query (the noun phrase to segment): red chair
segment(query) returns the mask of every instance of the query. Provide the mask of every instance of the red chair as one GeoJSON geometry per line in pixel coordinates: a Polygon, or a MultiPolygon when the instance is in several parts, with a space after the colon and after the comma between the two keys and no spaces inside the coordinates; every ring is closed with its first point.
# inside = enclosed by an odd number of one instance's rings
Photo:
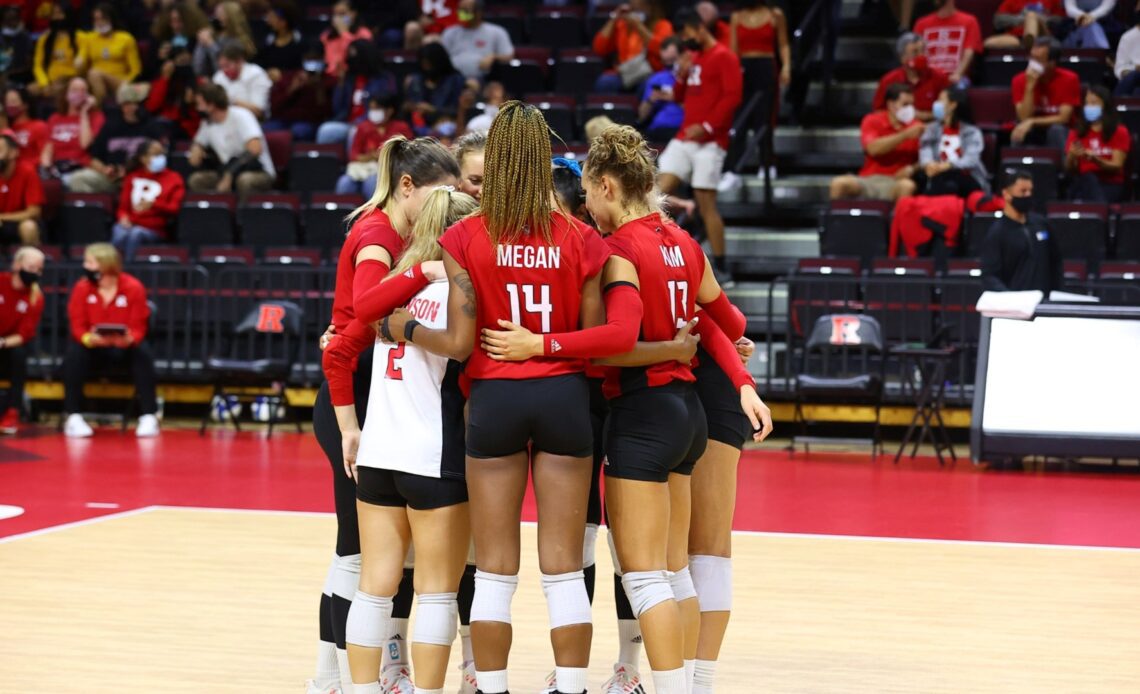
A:
{"type": "Polygon", "coordinates": [[[253,249],[237,246],[203,246],[198,249],[196,257],[198,263],[205,265],[228,265],[249,266],[253,264],[255,257],[253,249]]]}
{"type": "Polygon", "coordinates": [[[183,246],[163,245],[138,246],[133,257],[127,261],[139,264],[151,264],[184,265],[189,263],[190,257],[189,249],[183,246]]]}
{"type": "Polygon", "coordinates": [[[265,132],[266,140],[272,162],[277,174],[278,183],[283,181],[293,144],[292,132],[288,130],[265,132]]]}
{"type": "Polygon", "coordinates": [[[1000,130],[1009,130],[1017,119],[1016,112],[1008,86],[1004,88],[970,88],[969,93],[969,100],[976,124],[983,129],[1000,130]]]}
{"type": "Polygon", "coordinates": [[[242,240],[244,244],[259,247],[284,244],[296,244],[300,236],[300,227],[298,216],[300,201],[296,194],[282,193],[250,195],[237,211],[237,220],[242,232],[242,240]]]}

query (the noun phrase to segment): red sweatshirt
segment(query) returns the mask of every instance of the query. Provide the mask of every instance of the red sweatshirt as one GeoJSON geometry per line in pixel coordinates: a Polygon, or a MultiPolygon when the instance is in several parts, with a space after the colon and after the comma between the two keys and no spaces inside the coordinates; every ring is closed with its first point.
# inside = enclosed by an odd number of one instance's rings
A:
{"type": "Polygon", "coordinates": [[[192,138],[197,132],[200,122],[200,116],[194,108],[188,108],[184,107],[181,99],[169,104],[165,102],[170,83],[170,79],[160,76],[151,82],[151,88],[145,103],[146,110],[155,116],[167,119],[176,123],[192,138]]]}
{"type": "Polygon", "coordinates": [[[143,168],[139,168],[128,174],[123,181],[119,210],[121,215],[128,218],[131,225],[145,228],[166,237],[166,231],[178,214],[185,192],[185,185],[180,175],[169,168],[155,174],[143,168]],[[136,211],[135,206],[142,202],[150,202],[152,206],[144,211],[136,211]]]}
{"type": "Polygon", "coordinates": [[[12,286],[12,272],[0,272],[0,338],[17,334],[21,336],[26,344],[35,337],[38,324],[44,308],[44,301],[41,293],[38,301],[33,305],[28,287],[18,291],[12,286]]]}
{"type": "Polygon", "coordinates": [[[118,277],[118,287],[114,298],[108,303],[104,304],[97,285],[83,278],[75,284],[69,300],[68,313],[72,338],[78,342],[98,324],[121,324],[127,326],[136,345],[146,338],[150,311],[148,306],[146,289],[139,280],[124,271],[118,277]]]}
{"type": "Polygon", "coordinates": [[[685,130],[693,125],[703,125],[708,134],[699,141],[714,141],[722,148],[727,149],[734,115],[742,100],[742,73],[739,59],[723,44],[718,43],[698,53],[695,57],[687,79],[677,81],[674,87],[674,100],[684,108],[684,118],[677,136],[679,140],[686,140],[685,130]]]}

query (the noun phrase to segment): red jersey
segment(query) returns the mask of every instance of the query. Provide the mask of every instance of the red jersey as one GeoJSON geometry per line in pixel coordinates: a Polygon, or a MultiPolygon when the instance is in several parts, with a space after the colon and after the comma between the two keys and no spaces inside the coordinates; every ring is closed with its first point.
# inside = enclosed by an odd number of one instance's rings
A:
{"type": "MultiPolygon", "coordinates": [[[[47,121],[50,141],[53,146],[53,162],[70,161],[86,166],[91,162],[91,156],[80,144],[80,134],[79,115],[70,115],[55,113],[50,116],[47,121]]],[[[90,111],[89,116],[92,142],[104,123],[104,115],[98,111],[90,111]]]]}
{"type": "Polygon", "coordinates": [[[904,67],[899,67],[885,74],[880,81],[873,102],[873,107],[876,111],[886,109],[886,91],[891,84],[898,83],[907,84],[912,87],[916,111],[931,112],[934,103],[942,91],[950,86],[949,78],[946,74],[938,70],[928,68],[919,72],[918,80],[915,84],[909,81],[904,67]]]}
{"type": "Polygon", "coordinates": [[[16,334],[20,335],[26,344],[35,337],[38,324],[44,308],[44,300],[41,292],[38,300],[33,305],[30,291],[27,287],[18,291],[12,285],[12,272],[0,272],[0,337],[6,337],[16,334]]]}
{"type": "Polygon", "coordinates": [[[42,206],[45,200],[41,181],[34,167],[30,164],[17,161],[10,177],[5,178],[0,173],[0,213],[7,213],[24,211],[32,206],[42,206]]]}
{"type": "MultiPolygon", "coordinates": [[[[1079,142],[1089,153],[1102,158],[1111,158],[1113,151],[1122,151],[1126,153],[1126,158],[1131,146],[1131,139],[1127,128],[1121,124],[1109,138],[1105,138],[1103,132],[1090,128],[1084,137],[1079,137],[1075,129],[1070,131],[1066,147],[1066,151],[1070,150],[1074,143],[1079,142]]],[[[1125,180],[1124,168],[1114,173],[1105,172],[1094,162],[1086,158],[1080,158],[1078,162],[1078,173],[1083,175],[1089,173],[1096,174],[1101,181],[1107,184],[1123,184],[1125,180]]]]}
{"type": "MultiPolygon", "coordinates": [[[[1065,11],[1061,0],[1004,0],[994,14],[1003,14],[1018,15],[1029,6],[1039,6],[1046,16],[1065,16],[1065,11]]],[[[1022,36],[1024,32],[1024,23],[1020,23],[1010,29],[1008,33],[1014,36],[1022,36]]]]}
{"type": "MultiPolygon", "coordinates": [[[[919,138],[906,139],[893,150],[879,156],[865,155],[865,162],[859,176],[885,175],[892,176],[906,166],[915,164],[918,160],[919,138]]],[[[861,124],[861,141],[865,153],[870,143],[882,137],[895,134],[909,127],[916,127],[913,123],[908,127],[899,123],[897,127],[891,120],[888,112],[884,110],[874,112],[864,117],[861,124]]]]}
{"type": "Polygon", "coordinates": [[[79,343],[84,335],[90,332],[96,324],[119,324],[127,326],[136,344],[141,343],[146,337],[150,312],[147,302],[146,287],[136,278],[124,272],[119,274],[117,292],[109,302],[104,302],[97,285],[83,278],[74,285],[68,304],[68,313],[72,338],[79,343]]]}
{"type": "Polygon", "coordinates": [[[39,165],[42,149],[48,140],[49,134],[48,126],[45,121],[27,118],[11,125],[11,129],[15,135],[15,139],[20,148],[18,161],[30,163],[33,167],[39,165]]]}
{"type": "Polygon", "coordinates": [[[683,106],[684,117],[676,138],[686,140],[685,130],[693,125],[703,125],[708,135],[701,141],[709,140],[714,141],[722,148],[727,149],[733,119],[742,97],[742,71],[738,57],[722,44],[717,44],[696,54],[687,79],[677,81],[674,87],[674,101],[683,106]]]}
{"type": "MultiPolygon", "coordinates": [[[[1080,79],[1076,73],[1066,69],[1057,67],[1051,75],[1043,75],[1037,79],[1034,92],[1035,115],[1050,115],[1057,114],[1061,106],[1067,104],[1079,109],[1082,103],[1080,79]]],[[[1011,96],[1015,106],[1022,101],[1025,94],[1027,78],[1024,71],[1014,76],[1011,86],[1011,96]]]]}
{"type": "Polygon", "coordinates": [[[144,169],[137,169],[127,175],[123,180],[119,206],[120,215],[126,215],[132,225],[139,226],[155,232],[166,238],[166,232],[168,227],[178,214],[185,192],[185,186],[181,176],[177,173],[167,168],[156,174],[144,169]],[[136,211],[134,207],[143,202],[148,202],[152,205],[144,211],[136,211]]]}
{"type": "MultiPolygon", "coordinates": [[[[448,229],[439,241],[444,249],[469,275],[477,298],[477,335],[485,328],[499,330],[498,319],[509,320],[535,333],[547,334],[577,331],[580,324],[581,294],[584,283],[599,272],[610,255],[609,248],[594,229],[568,216],[554,212],[550,220],[553,243],[549,245],[539,235],[523,234],[511,242],[492,247],[482,215],[463,219],[448,229]]],[[[536,357],[520,362],[498,362],[490,359],[483,350],[476,348],[466,365],[466,373],[473,379],[532,379],[582,372],[586,365],[583,360],[552,357],[536,357]]]]}
{"type": "Polygon", "coordinates": [[[931,68],[951,75],[958,68],[966,50],[971,50],[980,55],[984,49],[981,30],[977,19],[973,14],[957,10],[948,17],[942,17],[936,12],[919,19],[914,26],[914,32],[922,37],[926,45],[926,54],[931,68]]]}
{"type": "Polygon", "coordinates": [[[333,309],[332,322],[337,332],[342,332],[355,316],[353,305],[354,297],[353,288],[356,271],[356,257],[360,250],[371,245],[382,246],[391,256],[393,264],[397,262],[406,247],[406,241],[399,234],[383,211],[376,209],[357,219],[353,224],[342,247],[338,258],[333,309]]]}
{"type": "MultiPolygon", "coordinates": [[[[705,261],[703,251],[689,234],[658,214],[653,214],[627,223],[605,239],[614,254],[632,263],[636,269],[643,307],[640,340],[650,342],[671,341],[678,330],[695,315],[697,293],[704,275],[705,261]]],[[[644,367],[607,369],[603,391],[608,399],[639,388],[660,386],[675,381],[695,381],[691,367],[673,360],[644,367]]]]}
{"type": "Polygon", "coordinates": [[[358,125],[350,147],[350,161],[356,161],[361,155],[368,154],[375,160],[379,148],[388,140],[397,135],[402,135],[410,140],[415,139],[415,135],[408,124],[401,120],[394,120],[378,126],[366,119],[358,125]]]}
{"type": "Polygon", "coordinates": [[[426,30],[429,34],[439,34],[451,26],[458,24],[457,7],[460,0],[420,0],[422,14],[433,20],[426,30]]]}

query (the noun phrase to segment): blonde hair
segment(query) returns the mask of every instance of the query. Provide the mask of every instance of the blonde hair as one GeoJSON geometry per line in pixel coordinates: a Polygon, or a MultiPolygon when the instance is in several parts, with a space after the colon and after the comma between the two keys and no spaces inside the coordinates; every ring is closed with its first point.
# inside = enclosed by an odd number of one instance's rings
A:
{"type": "MultiPolygon", "coordinates": [[[[42,264],[46,259],[45,254],[37,248],[30,246],[23,246],[18,249],[13,258],[13,266],[18,272],[22,267],[23,261],[30,256],[38,257],[42,264]]],[[[42,299],[43,295],[38,282],[27,287],[29,294],[29,301],[32,306],[37,305],[42,299]]]]}
{"type": "Polygon", "coordinates": [[[469,155],[485,151],[487,140],[487,133],[481,130],[477,130],[466,133],[455,141],[453,145],[453,149],[454,155],[461,168],[465,158],[469,155]]]}
{"type": "Polygon", "coordinates": [[[252,34],[244,11],[239,2],[232,0],[226,0],[219,5],[225,17],[225,26],[222,32],[223,37],[239,44],[246,51],[246,60],[251,59],[257,52],[256,46],[252,38],[252,34]]]}
{"type": "Polygon", "coordinates": [[[122,259],[120,253],[112,244],[104,242],[90,244],[86,247],[84,252],[85,256],[89,255],[96,260],[102,273],[108,275],[117,275],[121,273],[122,269],[122,259]]]}
{"type": "Polygon", "coordinates": [[[588,120],[584,126],[584,133],[588,142],[592,141],[606,129],[618,125],[614,121],[607,116],[599,115],[588,120]]]}
{"type": "Polygon", "coordinates": [[[454,190],[449,186],[441,186],[432,191],[424,202],[412,231],[409,244],[390,274],[394,275],[399,274],[423,262],[442,259],[442,249],[437,241],[447,228],[474,212],[479,204],[472,196],[454,190]]]}
{"type": "Polygon", "coordinates": [[[553,191],[551,157],[550,131],[540,110],[515,99],[503,104],[488,133],[485,157],[485,179],[481,197],[481,207],[487,232],[493,246],[516,239],[528,231],[540,234],[548,243],[552,243],[551,220],[553,191]]]}
{"type": "Polygon", "coordinates": [[[460,175],[458,163],[449,151],[435,139],[423,137],[412,140],[398,135],[385,142],[379,153],[376,189],[371,198],[347,216],[349,222],[376,209],[384,210],[393,199],[396,187],[403,176],[408,175],[416,187],[438,183],[449,176],[457,179],[460,175]]]}
{"type": "Polygon", "coordinates": [[[605,129],[592,140],[583,168],[583,175],[596,182],[605,174],[618,181],[622,189],[622,203],[627,206],[631,203],[642,202],[655,211],[659,206],[655,192],[656,170],[654,155],[640,133],[630,126],[614,126],[605,129]]]}

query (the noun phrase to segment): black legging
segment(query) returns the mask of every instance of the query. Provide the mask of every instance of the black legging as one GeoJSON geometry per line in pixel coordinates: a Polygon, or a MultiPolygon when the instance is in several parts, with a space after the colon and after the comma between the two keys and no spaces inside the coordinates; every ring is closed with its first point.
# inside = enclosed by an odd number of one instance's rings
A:
{"type": "Polygon", "coordinates": [[[741,59],[743,74],[743,108],[754,94],[763,94],[761,101],[748,125],[755,130],[766,124],[771,126],[765,141],[767,154],[772,155],[773,135],[778,113],[779,82],[777,61],[771,57],[751,57],[741,59]]]}
{"type": "Polygon", "coordinates": [[[156,380],[154,359],[145,341],[126,349],[112,348],[88,348],[73,340],[68,346],[64,359],[65,412],[70,414],[82,412],[84,396],[83,389],[93,366],[98,370],[111,366],[125,366],[129,368],[143,416],[157,414],[156,380]]]}
{"type": "MultiPolygon", "coordinates": [[[[963,169],[954,168],[931,177],[927,177],[925,185],[918,188],[930,196],[951,195],[965,198],[974,192],[983,190],[981,184],[971,175],[963,169]]],[[[915,182],[918,182],[918,175],[915,182]]]]}
{"type": "Polygon", "coordinates": [[[25,346],[20,346],[0,350],[0,359],[7,361],[6,370],[7,376],[10,383],[6,397],[6,403],[3,408],[4,410],[11,409],[22,410],[27,371],[25,346]]]}

